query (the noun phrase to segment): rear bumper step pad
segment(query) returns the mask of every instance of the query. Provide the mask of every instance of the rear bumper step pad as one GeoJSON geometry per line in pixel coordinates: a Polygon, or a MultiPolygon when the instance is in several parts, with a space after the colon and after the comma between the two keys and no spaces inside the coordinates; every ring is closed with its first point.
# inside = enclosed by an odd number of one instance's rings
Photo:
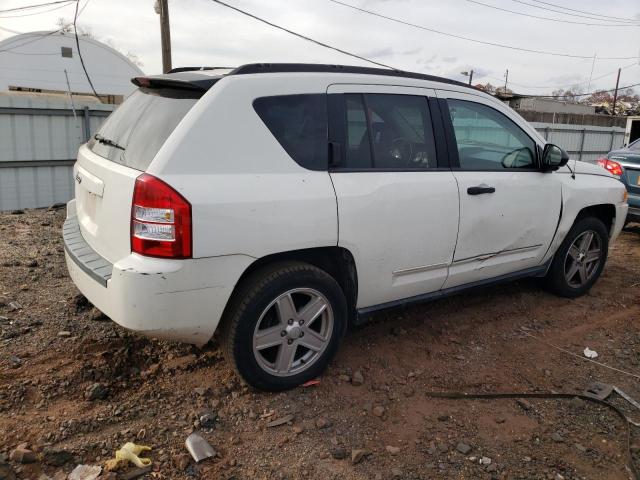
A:
{"type": "Polygon", "coordinates": [[[107,287],[107,281],[111,278],[113,265],[93,250],[83,238],[79,226],[77,216],[73,216],[66,219],[63,226],[63,234],[64,248],[71,259],[86,273],[92,278],[103,286],[107,287]]]}

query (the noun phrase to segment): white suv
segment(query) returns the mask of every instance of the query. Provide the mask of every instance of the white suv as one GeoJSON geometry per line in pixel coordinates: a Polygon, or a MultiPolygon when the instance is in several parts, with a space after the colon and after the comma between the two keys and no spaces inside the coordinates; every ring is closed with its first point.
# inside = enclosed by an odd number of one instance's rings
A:
{"type": "Polygon", "coordinates": [[[74,169],[76,198],[70,202],[63,232],[69,273],[82,294],[121,326],[151,336],[204,345],[218,328],[228,360],[249,384],[267,390],[285,390],[319,375],[335,353],[347,327],[380,310],[441,297],[472,287],[524,277],[543,277],[551,290],[569,298],[588,292],[604,268],[609,244],[620,233],[627,211],[624,186],[601,167],[569,160],[561,149],[550,144],[510,108],[483,92],[447,79],[400,71],[342,66],[286,64],[253,64],[234,69],[180,69],[169,74],[133,79],[139,88],[110,116],[90,142],[80,148],[74,169]]]}

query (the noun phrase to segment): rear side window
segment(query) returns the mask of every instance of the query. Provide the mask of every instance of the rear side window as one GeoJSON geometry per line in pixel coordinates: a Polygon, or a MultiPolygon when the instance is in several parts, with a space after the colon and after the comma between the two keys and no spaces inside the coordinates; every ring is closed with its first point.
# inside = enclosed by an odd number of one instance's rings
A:
{"type": "Polygon", "coordinates": [[[313,170],[326,170],[328,165],[327,110],[326,94],[300,94],[298,95],[274,96],[258,98],[253,103],[254,109],[272,134],[292,159],[305,168],[313,170]]]}
{"type": "Polygon", "coordinates": [[[111,114],[88,144],[89,148],[96,154],[115,162],[142,171],[146,170],[161,147],[186,114],[198,100],[202,94],[186,90],[170,89],[149,89],[141,88],[135,92],[111,114]]]}
{"type": "Polygon", "coordinates": [[[389,94],[345,94],[346,128],[346,136],[345,169],[379,169],[398,170],[429,169],[437,167],[434,136],[426,97],[419,96],[389,94]]]}

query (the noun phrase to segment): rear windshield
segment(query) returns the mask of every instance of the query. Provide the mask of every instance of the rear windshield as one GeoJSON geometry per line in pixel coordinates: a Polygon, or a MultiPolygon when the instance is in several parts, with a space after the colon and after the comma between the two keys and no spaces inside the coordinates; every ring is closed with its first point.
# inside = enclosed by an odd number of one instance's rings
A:
{"type": "Polygon", "coordinates": [[[147,169],[156,154],[178,124],[197,101],[202,93],[175,89],[149,89],[141,88],[136,91],[110,115],[88,144],[89,148],[98,155],[122,165],[143,171],[147,169]]]}

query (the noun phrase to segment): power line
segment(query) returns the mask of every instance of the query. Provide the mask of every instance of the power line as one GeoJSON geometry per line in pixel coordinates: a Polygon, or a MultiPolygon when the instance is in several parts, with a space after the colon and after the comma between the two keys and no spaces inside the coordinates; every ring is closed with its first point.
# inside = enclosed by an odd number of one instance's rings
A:
{"type": "MultiPolygon", "coordinates": [[[[114,47],[112,47],[105,45],[98,41],[93,41],[89,38],[83,38],[81,33],[80,40],[90,44],[94,47],[99,48],[107,52],[112,55],[118,55],[122,56],[124,55],[114,47]]],[[[39,56],[60,56],[60,52],[46,53],[18,52],[11,51],[12,49],[18,47],[11,47],[13,48],[4,51],[0,51],[0,53],[7,53],[16,55],[39,56]]],[[[63,28],[74,25],[70,23],[63,28]]],[[[102,74],[102,76],[109,76],[106,74],[102,74]]],[[[81,8],[78,17],[82,12],[81,8]]]]}
{"type": "Polygon", "coordinates": [[[268,21],[241,9],[223,2],[220,0],[210,0],[213,2],[231,9],[244,15],[259,21],[265,24],[310,42],[318,45],[358,59],[367,62],[389,69],[396,70],[394,67],[372,60],[367,58],[330,45],[293,31],[281,26],[268,21]]]}
{"type": "Polygon", "coordinates": [[[2,49],[0,51],[2,53],[8,52],[16,48],[36,42],[54,34],[58,33],[69,27],[69,26],[73,24],[67,24],[59,29],[43,33],[44,34],[29,34],[30,36],[34,36],[36,37],[8,48],[2,49]]]}
{"type": "Polygon", "coordinates": [[[73,24],[75,38],[77,49],[78,54],[80,61],[88,82],[96,98],[101,102],[102,102],[94,87],[90,77],[86,68],[84,62],[81,52],[77,29],[78,8],[81,0],[76,0],[75,12],[73,24]]]}
{"type": "MultiPolygon", "coordinates": [[[[585,84],[586,84],[590,81],[588,80],[578,82],[564,85],[552,85],[538,86],[526,85],[513,82],[509,82],[516,87],[525,88],[548,89],[552,88],[556,89],[563,88],[568,88],[585,84]]],[[[617,69],[607,73],[594,78],[591,80],[592,82],[604,78],[617,72],[617,69]]],[[[635,62],[622,67],[620,68],[625,69],[629,68],[633,66],[639,65],[635,62]]],[[[503,80],[500,78],[487,75],[486,77],[500,82],[503,80]]]]}
{"type": "MultiPolygon", "coordinates": [[[[511,0],[511,1],[532,7],[565,15],[569,15],[577,17],[585,18],[595,20],[601,20],[601,18],[596,17],[588,15],[582,15],[578,13],[570,13],[559,10],[552,9],[547,7],[544,7],[526,2],[522,0],[511,0]]],[[[639,21],[637,20],[630,19],[626,19],[621,21],[632,23],[636,23],[639,21]]]]}
{"type": "Polygon", "coordinates": [[[543,4],[560,8],[566,10],[581,13],[617,20],[635,22],[639,20],[635,19],[618,17],[601,14],[574,9],[551,3],[540,0],[533,0],[534,2],[543,4]]]}
{"type": "MultiPolygon", "coordinates": [[[[586,59],[593,59],[593,55],[583,55],[562,53],[531,49],[475,39],[438,30],[413,23],[403,20],[385,15],[362,8],[337,0],[327,0],[333,3],[364,13],[391,21],[397,23],[449,37],[455,38],[480,44],[520,51],[562,57],[586,59]]],[[[598,60],[626,60],[638,58],[637,56],[631,56],[627,57],[598,57],[598,60]]]]}
{"type": "MultiPolygon", "coordinates": [[[[41,33],[30,33],[26,35],[37,37],[10,47],[9,48],[1,49],[0,53],[20,54],[25,55],[51,55],[49,54],[42,54],[15,52],[11,51],[22,46],[34,43],[47,37],[64,31],[75,23],[71,22],[64,25],[59,28],[59,29],[47,32],[41,33]]],[[[87,0],[83,6],[77,14],[76,20],[80,16],[91,0],[87,0]]],[[[77,1],[79,0],[72,0],[77,1]]]]}
{"type": "Polygon", "coordinates": [[[26,10],[24,9],[29,9],[56,4],[65,3],[69,3],[73,1],[74,0],[57,0],[59,1],[45,2],[47,3],[36,4],[13,8],[0,10],[0,13],[4,13],[8,12],[26,10]]]}
{"type": "Polygon", "coordinates": [[[518,15],[532,18],[562,23],[591,26],[608,27],[640,27],[640,25],[622,23],[591,23],[546,17],[534,15],[507,9],[485,3],[475,0],[466,0],[466,1],[493,9],[518,15]]]}
{"type": "MultiPolygon", "coordinates": [[[[614,89],[604,90],[598,90],[587,93],[577,94],[572,94],[571,97],[578,97],[591,96],[595,94],[602,93],[609,93],[615,91],[615,87],[614,89]]],[[[528,97],[537,98],[557,98],[560,96],[548,95],[530,95],[514,93],[513,95],[516,96],[528,97]]],[[[640,83],[637,83],[617,88],[620,90],[624,90],[636,87],[636,86],[640,86],[640,83]]]]}
{"type": "Polygon", "coordinates": [[[0,26],[0,30],[6,31],[7,32],[18,35],[22,34],[25,32],[20,32],[15,30],[9,29],[5,27],[0,26]]]}
{"type": "Polygon", "coordinates": [[[61,5],[58,5],[48,9],[36,12],[19,14],[11,15],[0,15],[0,18],[17,18],[31,16],[38,15],[60,9],[71,5],[75,0],[67,0],[65,4],[61,5]]]}

